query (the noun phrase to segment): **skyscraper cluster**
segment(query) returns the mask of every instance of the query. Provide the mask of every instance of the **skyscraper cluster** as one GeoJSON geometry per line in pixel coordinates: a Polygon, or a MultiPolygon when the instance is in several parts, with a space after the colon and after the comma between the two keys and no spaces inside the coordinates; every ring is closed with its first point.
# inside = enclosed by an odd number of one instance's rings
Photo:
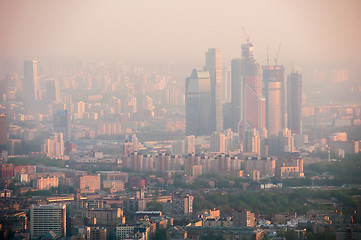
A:
{"type": "MultiPolygon", "coordinates": [[[[302,134],[301,114],[302,96],[302,75],[300,71],[292,69],[287,78],[287,87],[285,80],[285,68],[275,60],[275,65],[266,65],[261,68],[254,58],[253,51],[253,44],[249,41],[241,46],[241,58],[232,59],[231,66],[231,78],[230,91],[225,90],[222,86],[223,78],[220,53],[219,49],[209,49],[206,55],[206,65],[204,70],[193,70],[191,76],[186,79],[185,101],[186,105],[186,135],[211,135],[214,131],[218,132],[229,128],[238,133],[238,143],[243,152],[255,153],[259,155],[267,155],[268,142],[263,139],[282,136],[285,129],[289,128],[293,134],[302,134]],[[222,98],[222,93],[230,92],[229,103],[226,98],[222,98]]],[[[280,149],[291,149],[293,148],[281,146],[280,149]]]]}

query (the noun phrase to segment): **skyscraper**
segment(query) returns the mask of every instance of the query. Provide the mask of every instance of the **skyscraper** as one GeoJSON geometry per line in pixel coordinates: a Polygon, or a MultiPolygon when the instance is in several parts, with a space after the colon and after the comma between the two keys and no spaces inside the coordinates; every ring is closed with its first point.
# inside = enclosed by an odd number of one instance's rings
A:
{"type": "Polygon", "coordinates": [[[185,95],[185,108],[186,120],[186,136],[192,135],[197,136],[208,135],[212,132],[211,129],[210,115],[211,111],[211,90],[210,77],[208,71],[199,71],[194,69],[190,77],[186,78],[185,95]]]}
{"type": "Polygon", "coordinates": [[[210,126],[213,131],[219,131],[223,129],[223,124],[222,117],[223,119],[222,108],[222,66],[221,55],[220,50],[214,48],[210,48],[206,54],[206,69],[208,70],[210,78],[211,86],[211,126],[210,126]]]}
{"type": "Polygon", "coordinates": [[[247,125],[247,129],[258,128],[265,127],[265,99],[262,94],[260,68],[259,64],[257,64],[253,56],[253,44],[249,42],[241,45],[242,53],[242,74],[244,82],[244,93],[245,95],[241,102],[247,125]]]}
{"type": "Polygon", "coordinates": [[[32,205],[30,209],[30,225],[31,239],[37,239],[47,234],[50,230],[54,232],[57,236],[62,237],[66,236],[66,205],[40,205],[38,206],[32,205]]]}
{"type": "Polygon", "coordinates": [[[294,69],[293,68],[291,72],[288,76],[287,81],[287,123],[288,130],[289,129],[294,133],[298,134],[302,134],[301,114],[302,96],[302,75],[300,71],[294,69]]]}
{"type": "Polygon", "coordinates": [[[25,105],[31,106],[33,103],[39,100],[39,82],[37,74],[37,61],[33,60],[29,61],[24,61],[24,82],[23,80],[24,101],[25,105]]]}
{"type": "Polygon", "coordinates": [[[266,99],[266,128],[267,126],[269,136],[277,136],[281,129],[285,127],[285,120],[286,116],[285,111],[285,99],[284,76],[284,66],[280,65],[268,65],[263,67],[263,78],[264,84],[263,93],[266,99]]]}
{"type": "MultiPolygon", "coordinates": [[[[245,130],[250,130],[254,128],[258,129],[259,128],[265,127],[265,99],[262,94],[261,86],[260,67],[256,62],[253,55],[253,44],[249,42],[241,45],[242,55],[241,53],[242,59],[232,59],[232,106],[233,120],[232,127],[233,131],[238,131],[241,123],[241,128],[245,128],[245,130]]],[[[243,143],[244,136],[239,136],[240,143],[243,143]]],[[[241,130],[241,135],[244,135],[245,131],[241,130]]]]}
{"type": "Polygon", "coordinates": [[[3,113],[1,114],[0,115],[0,152],[6,149],[8,137],[7,139],[7,118],[5,114],[3,113]]]}
{"type": "Polygon", "coordinates": [[[232,67],[228,66],[223,70],[222,92],[222,96],[223,102],[225,102],[227,103],[231,101],[231,68],[232,67]]]}
{"type": "Polygon", "coordinates": [[[242,89],[241,91],[242,85],[242,60],[240,59],[232,59],[231,64],[231,102],[232,126],[231,128],[233,132],[237,132],[238,130],[239,123],[241,120],[243,116],[242,115],[241,109],[242,89]]]}

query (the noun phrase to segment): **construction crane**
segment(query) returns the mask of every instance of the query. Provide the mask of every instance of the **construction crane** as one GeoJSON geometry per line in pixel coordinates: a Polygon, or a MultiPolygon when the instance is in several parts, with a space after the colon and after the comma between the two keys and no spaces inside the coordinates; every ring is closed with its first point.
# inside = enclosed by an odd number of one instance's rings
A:
{"type": "Polygon", "coordinates": [[[275,58],[274,59],[274,60],[276,67],[278,63],[278,58],[280,50],[281,44],[280,42],[275,58]]]}
{"type": "Polygon", "coordinates": [[[245,28],[242,26],[243,32],[245,36],[247,42],[248,44],[250,39],[246,32],[245,28]]]}

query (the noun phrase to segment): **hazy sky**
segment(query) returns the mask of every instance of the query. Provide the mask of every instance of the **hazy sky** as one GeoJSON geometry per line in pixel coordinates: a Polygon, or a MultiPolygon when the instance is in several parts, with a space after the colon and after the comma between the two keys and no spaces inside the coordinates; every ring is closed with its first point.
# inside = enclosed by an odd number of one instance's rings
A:
{"type": "Polygon", "coordinates": [[[222,52],[225,62],[240,55],[240,44],[245,41],[242,25],[246,30],[254,44],[257,61],[266,64],[266,47],[269,47],[270,61],[274,58],[280,41],[282,44],[279,57],[279,63],[288,65],[291,61],[296,64],[308,63],[352,63],[361,64],[361,0],[355,0],[231,0],[96,0],[0,0],[0,58],[35,58],[39,56],[74,56],[78,57],[97,56],[114,56],[124,59],[144,61],[167,61],[184,62],[200,64],[204,63],[204,52],[211,47],[218,47],[222,52]]]}

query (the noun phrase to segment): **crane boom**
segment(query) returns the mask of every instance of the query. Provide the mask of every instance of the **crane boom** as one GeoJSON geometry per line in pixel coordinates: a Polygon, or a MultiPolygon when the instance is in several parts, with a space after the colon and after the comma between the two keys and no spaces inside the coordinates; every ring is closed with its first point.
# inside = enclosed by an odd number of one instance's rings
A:
{"type": "Polygon", "coordinates": [[[249,38],[249,37],[246,32],[245,28],[242,26],[243,32],[245,36],[247,43],[248,43],[250,39],[249,38]]]}
{"type": "Polygon", "coordinates": [[[278,63],[278,59],[281,45],[281,44],[280,42],[275,58],[274,59],[275,65],[279,64],[278,63]]]}

